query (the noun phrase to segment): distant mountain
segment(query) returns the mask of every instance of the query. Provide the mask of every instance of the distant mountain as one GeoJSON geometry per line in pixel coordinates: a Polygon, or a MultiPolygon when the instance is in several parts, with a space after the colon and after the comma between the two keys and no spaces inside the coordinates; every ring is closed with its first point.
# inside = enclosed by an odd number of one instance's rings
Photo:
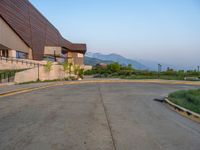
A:
{"type": "Polygon", "coordinates": [[[94,59],[98,59],[95,61],[93,59],[93,63],[90,64],[94,64],[99,63],[104,63],[108,64],[113,62],[117,62],[123,65],[126,65],[131,64],[134,68],[142,70],[146,70],[157,71],[158,69],[158,64],[161,64],[162,66],[162,70],[166,70],[168,67],[177,70],[192,70],[196,69],[195,66],[187,66],[173,65],[161,62],[156,61],[152,61],[140,59],[129,59],[117,54],[109,54],[107,55],[99,53],[93,53],[89,52],[85,54],[87,55],[86,56],[94,59]],[[108,61],[109,62],[104,62],[104,61],[108,61]]]}
{"type": "Polygon", "coordinates": [[[87,55],[84,59],[84,64],[87,65],[93,66],[100,63],[110,64],[114,62],[112,61],[102,60],[95,58],[87,57],[87,55]]]}
{"type": "Polygon", "coordinates": [[[147,67],[146,66],[142,64],[137,61],[123,57],[123,56],[116,54],[109,54],[107,55],[99,53],[94,53],[88,52],[86,55],[86,57],[94,58],[100,60],[105,61],[118,62],[119,64],[126,65],[130,64],[136,69],[145,70],[149,68],[147,67]]]}

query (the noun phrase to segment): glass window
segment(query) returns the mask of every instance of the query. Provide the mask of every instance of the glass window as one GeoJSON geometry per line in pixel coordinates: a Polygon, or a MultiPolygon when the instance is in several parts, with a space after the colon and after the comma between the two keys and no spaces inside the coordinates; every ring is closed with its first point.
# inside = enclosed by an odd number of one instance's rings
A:
{"type": "Polygon", "coordinates": [[[43,60],[55,62],[55,57],[51,56],[47,56],[47,55],[43,57],[43,60]]]}
{"type": "Polygon", "coordinates": [[[20,51],[16,51],[16,58],[21,59],[27,59],[28,58],[28,54],[20,51]]]}

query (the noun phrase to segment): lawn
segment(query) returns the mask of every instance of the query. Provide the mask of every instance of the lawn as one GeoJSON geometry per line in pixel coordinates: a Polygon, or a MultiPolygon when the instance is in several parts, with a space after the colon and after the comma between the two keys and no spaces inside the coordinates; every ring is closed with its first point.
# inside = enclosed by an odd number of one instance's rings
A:
{"type": "Polygon", "coordinates": [[[184,80],[184,76],[174,76],[170,75],[172,76],[168,75],[160,75],[159,78],[157,74],[153,75],[138,75],[126,76],[122,76],[119,78],[126,79],[157,79],[172,80],[184,80]]]}
{"type": "Polygon", "coordinates": [[[199,114],[200,114],[200,89],[195,90],[181,91],[179,91],[169,94],[169,100],[178,105],[190,110],[199,114]]]}

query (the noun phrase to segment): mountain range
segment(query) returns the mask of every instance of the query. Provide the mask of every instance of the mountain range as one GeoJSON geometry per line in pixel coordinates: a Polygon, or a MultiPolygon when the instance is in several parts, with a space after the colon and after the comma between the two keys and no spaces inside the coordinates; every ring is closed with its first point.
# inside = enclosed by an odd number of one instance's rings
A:
{"type": "Polygon", "coordinates": [[[90,65],[93,66],[97,64],[104,63],[105,64],[109,64],[114,63],[114,61],[106,60],[102,60],[97,58],[93,58],[91,57],[85,56],[84,60],[84,64],[86,65],[90,65]]]}
{"type": "Polygon", "coordinates": [[[117,62],[122,65],[126,65],[130,64],[136,69],[145,70],[149,68],[139,62],[131,59],[126,58],[120,55],[112,53],[113,54],[107,54],[109,55],[98,53],[94,53],[88,52],[87,54],[86,52],[85,63],[87,65],[94,65],[98,63],[104,63],[109,64],[113,62],[117,62]]]}
{"type": "Polygon", "coordinates": [[[105,54],[97,53],[87,52],[86,55],[85,60],[85,64],[87,65],[91,65],[93,66],[99,63],[104,63],[109,64],[115,62],[117,62],[122,65],[126,65],[130,64],[134,67],[133,68],[141,70],[146,70],[157,71],[158,69],[158,64],[161,64],[162,66],[162,70],[166,70],[168,67],[177,70],[190,70],[195,69],[194,67],[182,66],[168,64],[161,62],[156,61],[152,61],[140,59],[133,59],[127,58],[118,54],[113,53],[111,54],[105,54]]]}

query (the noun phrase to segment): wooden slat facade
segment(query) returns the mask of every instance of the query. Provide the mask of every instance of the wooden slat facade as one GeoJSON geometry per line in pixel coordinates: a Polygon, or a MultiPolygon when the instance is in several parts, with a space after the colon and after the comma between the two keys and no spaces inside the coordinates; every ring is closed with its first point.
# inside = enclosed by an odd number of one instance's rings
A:
{"type": "Polygon", "coordinates": [[[85,53],[86,51],[86,44],[75,44],[70,42],[62,37],[58,30],[35,8],[28,0],[0,0],[0,15],[6,22],[18,35],[33,51],[33,59],[37,60],[41,60],[43,59],[44,51],[44,47],[47,46],[56,46],[63,47],[69,50],[69,51],[76,52],[85,53]]]}

